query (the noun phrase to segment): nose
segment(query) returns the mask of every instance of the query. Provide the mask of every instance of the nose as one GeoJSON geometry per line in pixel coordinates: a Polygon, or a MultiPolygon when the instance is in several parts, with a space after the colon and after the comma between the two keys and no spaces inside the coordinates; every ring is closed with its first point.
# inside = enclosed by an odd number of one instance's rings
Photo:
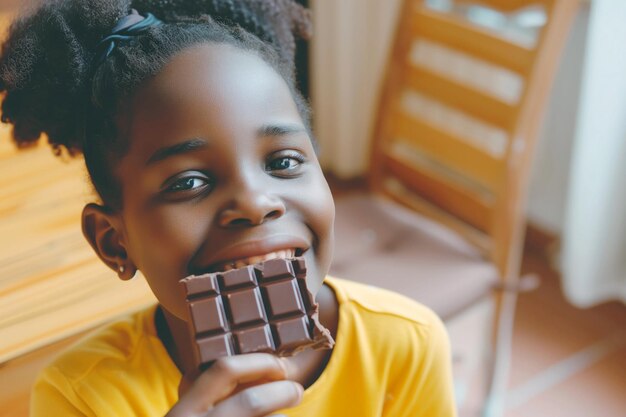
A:
{"type": "Polygon", "coordinates": [[[286,209],[282,199],[263,190],[244,187],[238,189],[232,199],[220,213],[218,219],[220,227],[230,227],[259,225],[269,220],[280,218],[285,213],[286,209]]]}

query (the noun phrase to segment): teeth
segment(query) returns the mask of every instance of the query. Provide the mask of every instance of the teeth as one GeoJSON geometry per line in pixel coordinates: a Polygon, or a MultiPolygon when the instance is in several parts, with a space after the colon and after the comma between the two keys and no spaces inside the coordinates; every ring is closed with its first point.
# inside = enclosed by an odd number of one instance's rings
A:
{"type": "Polygon", "coordinates": [[[268,260],[282,258],[280,259],[289,258],[293,258],[295,255],[295,249],[291,248],[268,253],[264,255],[259,256],[255,256],[248,258],[235,260],[235,261],[228,262],[218,266],[218,270],[228,271],[244,267],[248,265],[254,264],[268,260]]]}
{"type": "Polygon", "coordinates": [[[257,256],[249,258],[249,264],[255,264],[263,261],[264,258],[261,256],[257,256]]]}

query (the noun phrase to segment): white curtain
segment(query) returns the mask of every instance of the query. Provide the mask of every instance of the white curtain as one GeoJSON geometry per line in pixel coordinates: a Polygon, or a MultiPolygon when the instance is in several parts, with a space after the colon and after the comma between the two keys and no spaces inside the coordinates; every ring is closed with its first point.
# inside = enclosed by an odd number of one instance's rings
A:
{"type": "Polygon", "coordinates": [[[312,105],[314,110],[315,130],[322,152],[320,158],[323,167],[340,177],[347,178],[362,174],[367,167],[369,143],[379,88],[393,35],[400,0],[312,0],[312,6],[315,32],[312,43],[312,105]]]}
{"type": "Polygon", "coordinates": [[[620,0],[592,0],[578,120],[572,158],[569,191],[567,199],[562,260],[563,286],[568,298],[577,305],[583,307],[607,300],[616,299],[626,302],[626,53],[623,46],[626,35],[626,1],[620,0]]]}

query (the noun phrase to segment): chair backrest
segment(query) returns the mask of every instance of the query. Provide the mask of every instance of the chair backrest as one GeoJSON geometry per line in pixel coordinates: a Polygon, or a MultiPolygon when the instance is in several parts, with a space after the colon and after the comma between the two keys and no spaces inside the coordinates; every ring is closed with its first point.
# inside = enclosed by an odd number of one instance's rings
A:
{"type": "Polygon", "coordinates": [[[400,12],[395,40],[380,98],[372,149],[369,179],[372,191],[382,194],[453,229],[481,249],[490,260],[495,263],[504,279],[511,279],[518,267],[523,240],[525,200],[531,157],[549,96],[549,91],[570,26],[578,7],[578,0],[405,0],[400,12]]]}

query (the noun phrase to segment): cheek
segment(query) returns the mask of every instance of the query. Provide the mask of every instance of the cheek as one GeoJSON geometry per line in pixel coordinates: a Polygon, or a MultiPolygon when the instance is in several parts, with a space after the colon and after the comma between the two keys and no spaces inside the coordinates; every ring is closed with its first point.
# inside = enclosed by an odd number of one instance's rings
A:
{"type": "Polygon", "coordinates": [[[305,221],[314,233],[319,245],[322,246],[326,245],[332,241],[335,212],[334,201],[328,185],[321,171],[321,169],[317,168],[315,174],[311,176],[311,179],[297,188],[299,204],[302,212],[304,213],[305,221]]]}
{"type": "Polygon", "coordinates": [[[323,232],[328,235],[330,240],[332,240],[334,227],[335,209],[334,200],[327,182],[320,169],[319,172],[319,178],[317,182],[313,196],[316,202],[316,208],[315,213],[316,221],[319,225],[320,229],[325,231],[323,232]]]}
{"type": "Polygon", "coordinates": [[[176,316],[183,319],[186,312],[184,297],[178,281],[188,275],[188,263],[202,241],[205,228],[202,222],[203,216],[198,216],[199,208],[186,208],[184,215],[180,213],[182,207],[171,206],[161,208],[157,210],[139,210],[136,215],[128,219],[128,255],[145,277],[153,292],[163,307],[176,316]]]}
{"type": "Polygon", "coordinates": [[[316,221],[319,225],[320,232],[318,232],[319,244],[318,253],[321,271],[320,271],[325,276],[328,272],[332,259],[334,244],[334,226],[335,210],[334,201],[330,192],[330,191],[326,185],[326,192],[324,196],[321,200],[316,213],[316,221]]]}
{"type": "Polygon", "coordinates": [[[167,266],[168,270],[181,267],[201,238],[203,234],[202,228],[191,211],[185,215],[176,215],[176,210],[163,209],[156,212],[144,212],[135,217],[132,225],[129,229],[129,240],[132,251],[138,255],[137,262],[146,269],[152,269],[156,265],[167,266]]]}
{"type": "Polygon", "coordinates": [[[330,267],[334,245],[334,226],[335,208],[333,198],[327,183],[320,170],[314,181],[306,185],[306,193],[303,193],[302,208],[307,226],[311,229],[315,237],[314,245],[315,263],[316,268],[315,274],[309,282],[309,286],[313,293],[317,293],[330,267]]]}
{"type": "Polygon", "coordinates": [[[332,246],[334,239],[334,230],[335,208],[333,197],[325,181],[324,181],[320,188],[317,199],[316,209],[313,215],[319,231],[320,244],[332,246]]]}

